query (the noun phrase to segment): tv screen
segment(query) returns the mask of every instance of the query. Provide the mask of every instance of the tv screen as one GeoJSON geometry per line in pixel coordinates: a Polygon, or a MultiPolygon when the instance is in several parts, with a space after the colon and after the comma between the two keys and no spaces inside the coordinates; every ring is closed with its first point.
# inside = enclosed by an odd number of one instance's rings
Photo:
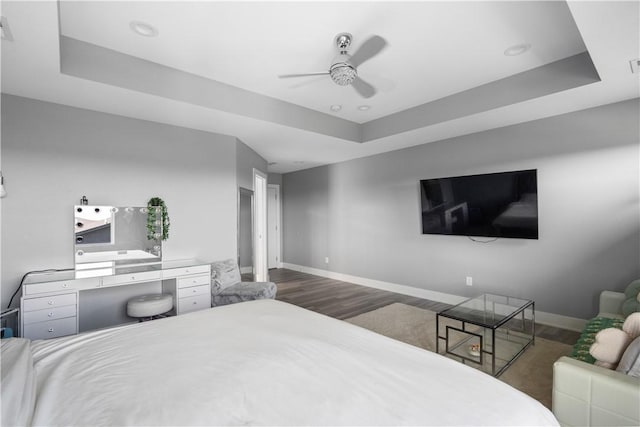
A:
{"type": "Polygon", "coordinates": [[[537,176],[537,170],[516,171],[420,180],[421,199],[422,234],[437,234],[534,239],[538,239],[537,176]]]}

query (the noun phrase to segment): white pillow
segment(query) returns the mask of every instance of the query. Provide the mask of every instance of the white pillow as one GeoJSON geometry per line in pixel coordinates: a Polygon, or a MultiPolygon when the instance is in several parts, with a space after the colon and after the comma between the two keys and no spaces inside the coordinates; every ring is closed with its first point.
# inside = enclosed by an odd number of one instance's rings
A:
{"type": "Polygon", "coordinates": [[[616,370],[617,371],[631,376],[640,378],[640,337],[636,337],[629,345],[625,351],[620,361],[616,370]]]}
{"type": "Polygon", "coordinates": [[[34,408],[36,389],[36,379],[30,345],[32,341],[21,338],[9,338],[0,340],[1,356],[1,389],[2,400],[1,405],[2,413],[1,424],[9,426],[29,425],[34,408]]]}

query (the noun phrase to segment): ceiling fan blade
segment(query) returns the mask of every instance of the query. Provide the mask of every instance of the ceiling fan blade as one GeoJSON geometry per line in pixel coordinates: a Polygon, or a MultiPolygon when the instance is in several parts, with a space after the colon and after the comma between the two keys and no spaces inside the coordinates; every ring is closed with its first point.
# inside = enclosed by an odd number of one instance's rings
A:
{"type": "Polygon", "coordinates": [[[288,86],[289,88],[294,89],[307,86],[316,84],[322,81],[326,81],[326,78],[322,75],[319,76],[315,76],[315,78],[302,79],[295,81],[296,82],[289,85],[288,86]]]}
{"type": "Polygon", "coordinates": [[[356,77],[354,81],[350,84],[363,98],[369,98],[375,95],[377,91],[372,85],[363,80],[359,77],[356,77]]]}
{"type": "Polygon", "coordinates": [[[387,44],[386,40],[379,36],[374,35],[363,43],[360,47],[351,57],[349,61],[356,68],[363,63],[378,54],[387,44]]]}
{"type": "Polygon", "coordinates": [[[323,72],[304,73],[300,74],[292,74],[280,75],[277,77],[282,78],[290,78],[301,77],[312,76],[323,75],[327,75],[330,73],[327,71],[323,72]]]}

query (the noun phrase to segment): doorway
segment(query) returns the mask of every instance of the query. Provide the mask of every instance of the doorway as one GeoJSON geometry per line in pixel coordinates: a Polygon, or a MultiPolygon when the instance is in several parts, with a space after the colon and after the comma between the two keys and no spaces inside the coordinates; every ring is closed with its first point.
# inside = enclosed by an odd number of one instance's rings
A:
{"type": "Polygon", "coordinates": [[[281,240],[280,185],[272,184],[268,184],[267,216],[268,226],[267,224],[268,263],[268,269],[280,268],[281,240]]]}

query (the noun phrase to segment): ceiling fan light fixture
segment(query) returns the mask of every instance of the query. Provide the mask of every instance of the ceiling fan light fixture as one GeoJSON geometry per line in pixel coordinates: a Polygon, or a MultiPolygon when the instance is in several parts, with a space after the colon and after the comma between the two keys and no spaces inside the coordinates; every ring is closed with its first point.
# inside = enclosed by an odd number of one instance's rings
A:
{"type": "Polygon", "coordinates": [[[338,63],[333,65],[330,70],[330,75],[333,81],[337,84],[341,86],[345,86],[349,85],[354,81],[357,76],[357,72],[354,67],[347,63],[338,63]]]}

